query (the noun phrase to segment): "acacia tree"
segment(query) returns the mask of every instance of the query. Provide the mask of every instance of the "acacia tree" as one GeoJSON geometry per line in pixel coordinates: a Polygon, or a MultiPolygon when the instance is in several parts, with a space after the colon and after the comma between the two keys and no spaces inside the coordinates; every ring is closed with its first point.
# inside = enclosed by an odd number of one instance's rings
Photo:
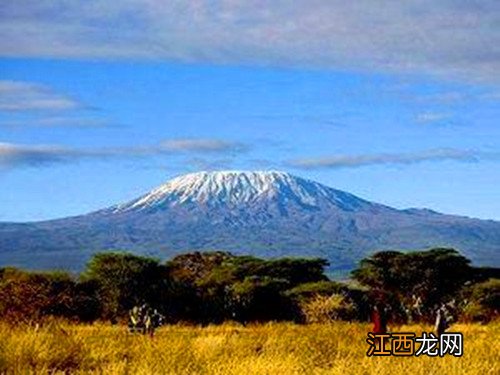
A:
{"type": "Polygon", "coordinates": [[[454,249],[444,248],[437,248],[424,251],[405,253],[394,251],[379,252],[361,261],[359,267],[352,272],[353,277],[362,284],[370,288],[373,303],[380,302],[391,307],[394,313],[401,315],[418,301],[422,314],[430,314],[436,305],[449,301],[457,296],[466,283],[474,280],[475,271],[470,265],[470,261],[454,249]]]}
{"type": "Polygon", "coordinates": [[[227,252],[196,252],[177,256],[167,263],[170,274],[175,281],[182,284],[188,289],[194,290],[198,304],[192,308],[197,320],[203,322],[219,322],[229,318],[244,322],[255,321],[293,319],[295,315],[292,299],[285,291],[303,283],[325,281],[324,269],[328,264],[326,260],[320,259],[285,258],[270,260],[261,259],[251,256],[237,256],[227,252]]]}
{"type": "Polygon", "coordinates": [[[110,252],[108,253],[98,253],[90,260],[82,277],[82,281],[93,282],[97,285],[97,292],[101,305],[103,318],[113,320],[124,315],[132,306],[146,302],[157,305],[161,304],[161,298],[167,288],[168,277],[166,268],[159,264],[158,260],[151,258],[138,256],[128,253],[110,252]]]}

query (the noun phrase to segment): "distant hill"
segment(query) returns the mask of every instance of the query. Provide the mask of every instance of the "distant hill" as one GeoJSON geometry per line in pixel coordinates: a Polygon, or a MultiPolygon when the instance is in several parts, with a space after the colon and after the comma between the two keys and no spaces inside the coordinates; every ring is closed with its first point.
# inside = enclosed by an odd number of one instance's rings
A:
{"type": "Polygon", "coordinates": [[[225,250],[265,257],[300,256],[318,256],[329,259],[333,269],[350,269],[363,257],[377,250],[398,249],[412,250],[433,247],[455,247],[478,265],[500,266],[500,222],[447,215],[424,209],[399,210],[364,200],[346,192],[340,191],[312,181],[281,172],[228,172],[202,172],[181,176],[170,181],[135,200],[81,216],[31,223],[0,223],[0,266],[11,265],[34,269],[61,268],[79,271],[92,253],[102,250],[119,249],[165,258],[191,250],[225,250]]]}

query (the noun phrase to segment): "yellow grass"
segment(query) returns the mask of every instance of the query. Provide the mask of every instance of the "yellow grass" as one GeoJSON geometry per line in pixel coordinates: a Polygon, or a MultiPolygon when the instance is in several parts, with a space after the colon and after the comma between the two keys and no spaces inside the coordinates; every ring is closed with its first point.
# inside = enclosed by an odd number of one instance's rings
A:
{"type": "MultiPolygon", "coordinates": [[[[244,327],[230,324],[202,328],[198,327],[169,326],[161,328],[153,339],[139,335],[128,334],[125,327],[100,324],[85,325],[54,324],[37,329],[25,327],[12,327],[0,323],[0,373],[13,374],[44,373],[153,374],[287,374],[357,374],[401,374],[405,375],[430,374],[460,374],[475,375],[500,374],[499,360],[500,346],[500,324],[480,325],[454,325],[451,330],[464,332],[464,357],[458,358],[449,356],[433,358],[427,357],[365,357],[368,346],[365,341],[370,326],[365,324],[352,324],[340,322],[328,325],[312,325],[306,326],[278,323],[244,327]]],[[[393,331],[429,331],[430,327],[405,326],[393,327],[393,331]]]]}

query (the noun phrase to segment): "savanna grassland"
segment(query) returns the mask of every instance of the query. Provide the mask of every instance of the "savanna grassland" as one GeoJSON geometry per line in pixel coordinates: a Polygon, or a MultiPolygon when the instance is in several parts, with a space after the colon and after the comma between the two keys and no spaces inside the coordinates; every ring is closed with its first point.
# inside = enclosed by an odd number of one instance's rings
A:
{"type": "MultiPolygon", "coordinates": [[[[371,327],[367,324],[336,322],[331,324],[303,325],[288,323],[274,323],[244,326],[233,324],[216,325],[205,327],[174,325],[160,328],[154,338],[128,333],[125,326],[98,323],[87,325],[52,323],[36,329],[32,327],[0,325],[0,373],[7,374],[49,373],[54,374],[70,373],[81,374],[260,374],[383,374],[452,374],[483,375],[500,373],[500,322],[487,325],[471,324],[454,324],[451,330],[464,333],[464,356],[459,358],[449,356],[441,357],[367,357],[366,333],[371,327]]],[[[395,332],[415,332],[430,331],[431,327],[415,326],[392,327],[395,332]]]]}

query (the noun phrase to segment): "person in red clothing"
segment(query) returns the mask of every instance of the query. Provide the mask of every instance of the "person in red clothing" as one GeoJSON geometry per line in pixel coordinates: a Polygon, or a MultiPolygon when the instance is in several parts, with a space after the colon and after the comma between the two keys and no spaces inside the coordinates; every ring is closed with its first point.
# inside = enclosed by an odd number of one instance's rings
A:
{"type": "Polygon", "coordinates": [[[374,306],[374,308],[372,312],[371,321],[372,319],[373,327],[372,332],[376,334],[382,334],[387,333],[387,318],[385,308],[380,304],[374,306]]]}

